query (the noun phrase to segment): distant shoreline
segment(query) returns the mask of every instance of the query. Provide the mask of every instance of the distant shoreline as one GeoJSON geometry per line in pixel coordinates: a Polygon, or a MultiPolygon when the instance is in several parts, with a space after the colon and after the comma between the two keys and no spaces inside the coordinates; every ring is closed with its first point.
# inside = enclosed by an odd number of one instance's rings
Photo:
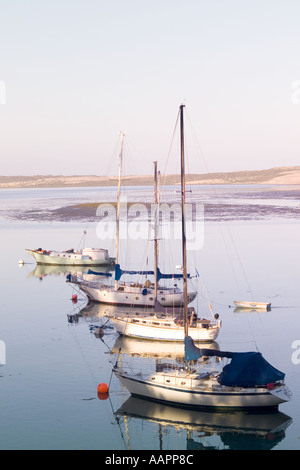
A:
{"type": "MultiPolygon", "coordinates": [[[[192,185],[230,185],[251,184],[262,185],[266,184],[279,185],[300,185],[300,166],[294,167],[280,167],[263,170],[228,172],[219,172],[207,174],[186,175],[186,183],[192,185]]],[[[92,175],[71,176],[57,175],[33,175],[31,176],[0,176],[0,188],[38,188],[73,187],[99,187],[116,186],[118,181],[117,177],[100,176],[92,175]]],[[[125,186],[146,186],[153,185],[153,175],[138,175],[136,176],[122,176],[122,184],[125,186]]],[[[167,175],[161,177],[161,185],[175,185],[180,184],[180,175],[167,175]]]]}

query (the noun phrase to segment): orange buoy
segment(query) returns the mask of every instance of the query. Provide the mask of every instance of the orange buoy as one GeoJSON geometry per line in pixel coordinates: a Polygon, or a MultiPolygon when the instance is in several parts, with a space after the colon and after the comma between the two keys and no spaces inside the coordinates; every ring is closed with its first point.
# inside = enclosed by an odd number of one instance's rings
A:
{"type": "Polygon", "coordinates": [[[99,394],[107,394],[109,389],[108,385],[105,383],[100,383],[97,388],[98,395],[99,394]]]}

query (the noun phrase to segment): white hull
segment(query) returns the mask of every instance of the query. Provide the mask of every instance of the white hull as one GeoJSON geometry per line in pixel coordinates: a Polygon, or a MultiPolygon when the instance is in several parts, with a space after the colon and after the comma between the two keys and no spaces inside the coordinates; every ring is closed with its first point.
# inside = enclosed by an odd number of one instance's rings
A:
{"type": "MultiPolygon", "coordinates": [[[[153,342],[142,338],[132,338],[124,336],[119,336],[111,350],[111,354],[118,354],[121,349],[122,354],[126,354],[132,357],[137,357],[135,356],[160,359],[173,358],[184,360],[185,354],[183,342],[175,342],[157,341],[154,348],[153,342]]],[[[218,343],[209,341],[201,346],[207,349],[219,349],[218,343]]]]}
{"type": "MultiPolygon", "coordinates": [[[[154,293],[154,289],[148,289],[146,294],[143,287],[127,286],[120,286],[117,290],[113,287],[109,286],[101,286],[94,287],[84,282],[78,283],[80,288],[92,301],[116,305],[130,305],[154,307],[155,300],[154,293]]],[[[165,288],[162,290],[158,290],[157,299],[160,304],[165,307],[179,306],[183,304],[183,292],[175,288],[165,288]]],[[[196,292],[188,292],[188,303],[192,302],[196,296],[196,292]]]]}
{"type": "Polygon", "coordinates": [[[277,408],[278,405],[289,400],[289,392],[286,386],[281,386],[274,390],[270,391],[263,387],[253,388],[230,387],[219,385],[215,380],[213,385],[206,381],[202,386],[201,381],[192,376],[189,378],[179,375],[168,375],[164,373],[156,373],[147,377],[143,378],[139,375],[131,376],[119,372],[114,370],[115,375],[117,376],[124,387],[134,396],[138,396],[156,401],[196,408],[202,407],[207,408],[232,409],[277,408]]]}
{"type": "MultiPolygon", "coordinates": [[[[175,341],[184,342],[184,327],[177,325],[172,318],[164,317],[166,318],[161,319],[153,317],[131,318],[132,317],[124,318],[110,317],[110,320],[117,332],[121,335],[137,338],[159,341],[175,341]]],[[[200,326],[196,327],[189,327],[189,334],[195,342],[209,341],[214,341],[217,337],[219,333],[221,325],[221,321],[214,323],[210,323],[209,327],[200,326]]]]}
{"type": "Polygon", "coordinates": [[[98,266],[112,264],[114,259],[109,258],[107,250],[99,249],[88,249],[77,252],[59,252],[53,251],[47,252],[43,252],[36,250],[32,250],[26,249],[27,252],[34,257],[37,263],[42,265],[63,266],[98,266]]]}
{"type": "Polygon", "coordinates": [[[234,301],[234,303],[237,308],[244,309],[266,310],[269,310],[271,307],[271,303],[256,302],[246,301],[234,301]]]}

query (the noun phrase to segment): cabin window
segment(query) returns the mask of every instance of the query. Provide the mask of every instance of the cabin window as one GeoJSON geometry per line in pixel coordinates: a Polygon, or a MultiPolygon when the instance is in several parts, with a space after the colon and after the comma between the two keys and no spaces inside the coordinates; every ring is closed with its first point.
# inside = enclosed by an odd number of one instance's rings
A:
{"type": "Polygon", "coordinates": [[[135,300],[139,300],[139,297],[136,297],[135,300]]]}

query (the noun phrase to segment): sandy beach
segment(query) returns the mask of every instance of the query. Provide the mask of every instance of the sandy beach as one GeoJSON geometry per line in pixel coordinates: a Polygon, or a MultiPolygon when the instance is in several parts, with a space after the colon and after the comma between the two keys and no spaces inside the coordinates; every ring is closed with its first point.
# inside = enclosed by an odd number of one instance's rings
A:
{"type": "MultiPolygon", "coordinates": [[[[300,166],[294,167],[279,167],[270,169],[253,171],[242,171],[223,173],[198,174],[186,176],[186,183],[192,185],[203,184],[207,185],[234,184],[261,184],[284,185],[300,185],[300,166]]],[[[87,187],[116,186],[118,180],[117,176],[113,177],[90,175],[74,175],[70,176],[58,175],[34,175],[30,176],[0,176],[0,188],[31,188],[54,187],[87,187]]],[[[153,175],[138,175],[136,176],[123,176],[122,181],[122,185],[133,186],[153,185],[153,175]]],[[[180,184],[180,175],[167,175],[162,177],[161,182],[164,185],[173,185],[180,184]]]]}

